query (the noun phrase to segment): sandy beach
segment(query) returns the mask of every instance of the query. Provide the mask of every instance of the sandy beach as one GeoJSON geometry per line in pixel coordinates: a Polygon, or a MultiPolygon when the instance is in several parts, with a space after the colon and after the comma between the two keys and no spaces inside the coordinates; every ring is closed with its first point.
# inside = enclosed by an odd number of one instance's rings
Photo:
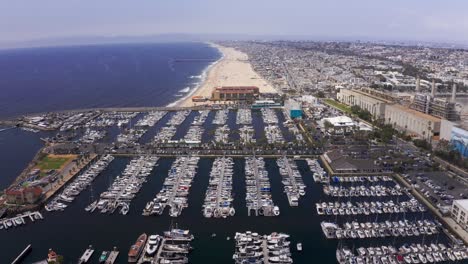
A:
{"type": "MultiPolygon", "coordinates": [[[[203,96],[209,98],[211,97],[211,93],[214,87],[221,86],[255,86],[259,87],[261,93],[274,93],[277,91],[254,71],[251,65],[248,61],[248,55],[232,48],[222,46],[215,44],[211,44],[223,54],[223,58],[214,65],[211,68],[208,72],[206,78],[201,86],[188,97],[177,104],[179,106],[187,107],[204,104],[202,103],[193,103],[191,99],[194,96],[203,96]]],[[[211,103],[209,100],[207,103],[211,103]]]]}

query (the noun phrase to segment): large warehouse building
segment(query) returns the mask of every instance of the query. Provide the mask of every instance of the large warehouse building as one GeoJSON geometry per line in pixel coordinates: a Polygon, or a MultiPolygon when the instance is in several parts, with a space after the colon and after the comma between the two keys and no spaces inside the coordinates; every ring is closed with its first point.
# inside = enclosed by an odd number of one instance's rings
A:
{"type": "Polygon", "coordinates": [[[259,94],[259,88],[254,86],[224,86],[222,87],[215,87],[213,91],[211,100],[216,101],[228,101],[249,100],[254,100],[259,94]]]}
{"type": "Polygon", "coordinates": [[[380,98],[369,93],[363,91],[357,90],[344,89],[340,89],[340,91],[337,95],[338,101],[347,105],[353,106],[355,105],[370,112],[374,119],[383,119],[385,112],[385,105],[391,102],[382,98],[380,98]]]}
{"type": "Polygon", "coordinates": [[[438,140],[440,135],[441,123],[441,119],[430,115],[426,114],[420,112],[398,104],[392,105],[387,105],[385,109],[385,123],[392,125],[396,129],[400,131],[406,131],[407,134],[419,137],[429,141],[433,140],[438,140]]]}

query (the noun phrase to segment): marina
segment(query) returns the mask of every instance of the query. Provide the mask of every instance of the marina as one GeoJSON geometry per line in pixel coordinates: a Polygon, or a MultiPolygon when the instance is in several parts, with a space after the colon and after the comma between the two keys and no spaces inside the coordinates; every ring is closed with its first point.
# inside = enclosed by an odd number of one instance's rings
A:
{"type": "Polygon", "coordinates": [[[243,144],[255,143],[256,142],[256,138],[254,137],[255,133],[253,126],[245,125],[239,128],[240,140],[243,144]]]}
{"type": "Polygon", "coordinates": [[[393,187],[389,187],[381,185],[373,185],[371,186],[359,185],[347,187],[340,186],[336,186],[324,185],[323,190],[324,194],[329,195],[333,197],[371,197],[394,196],[399,196],[403,195],[403,191],[401,187],[397,184],[393,187]]]}
{"type": "Polygon", "coordinates": [[[235,210],[232,204],[233,199],[232,192],[233,165],[234,163],[232,158],[224,158],[218,158],[214,160],[210,176],[209,185],[205,195],[205,201],[203,207],[203,215],[207,218],[215,217],[216,218],[226,218],[229,216],[234,216],[235,210]]]}
{"type": "Polygon", "coordinates": [[[216,111],[215,118],[214,116],[213,124],[218,125],[225,125],[228,118],[228,116],[229,110],[227,109],[222,109],[224,110],[220,110],[216,111]]]}
{"type": "Polygon", "coordinates": [[[160,192],[156,196],[154,199],[147,203],[143,211],[143,215],[147,216],[152,215],[163,215],[166,206],[169,206],[169,215],[172,217],[178,217],[182,212],[182,210],[188,206],[188,202],[187,197],[198,166],[199,157],[179,157],[174,162],[160,192]]]}
{"type": "Polygon", "coordinates": [[[253,157],[249,157],[245,159],[245,167],[246,187],[247,191],[246,196],[246,203],[248,211],[248,215],[250,216],[252,211],[254,212],[255,216],[277,216],[281,213],[279,207],[274,205],[271,194],[271,186],[269,180],[268,173],[265,169],[265,163],[263,158],[253,157]]]}
{"type": "Polygon", "coordinates": [[[199,126],[203,126],[205,123],[207,118],[211,111],[209,110],[201,110],[200,112],[199,110],[199,115],[196,116],[192,123],[192,125],[199,126]]]}
{"type": "Polygon", "coordinates": [[[237,110],[236,119],[236,124],[241,125],[251,125],[252,123],[252,117],[251,110],[247,108],[240,108],[237,110]]]}
{"type": "Polygon", "coordinates": [[[272,233],[269,235],[264,235],[262,236],[254,232],[248,231],[244,233],[236,233],[234,238],[236,242],[236,249],[233,257],[235,264],[250,263],[256,263],[260,264],[263,263],[267,264],[272,263],[278,263],[282,264],[293,263],[293,259],[291,257],[289,235],[282,233],[272,233]]]}
{"type": "Polygon", "coordinates": [[[190,114],[192,112],[189,110],[183,110],[181,111],[177,111],[171,118],[168,122],[167,125],[170,126],[177,126],[181,125],[190,114]]]}
{"type": "Polygon", "coordinates": [[[419,212],[425,212],[426,208],[414,198],[412,198],[409,200],[400,202],[391,200],[385,201],[373,201],[353,202],[355,203],[349,201],[345,202],[328,202],[316,203],[316,209],[318,215],[360,215],[383,214],[403,213],[410,212],[414,213],[419,212]]]}
{"type": "Polygon", "coordinates": [[[168,112],[166,111],[151,111],[142,118],[143,119],[138,120],[136,124],[134,125],[137,127],[151,127],[153,126],[163,118],[168,112]]]}
{"type": "Polygon", "coordinates": [[[450,247],[443,243],[433,244],[422,244],[418,243],[414,244],[406,245],[396,248],[390,245],[386,245],[378,247],[361,247],[357,249],[358,254],[347,248],[339,248],[336,253],[337,259],[339,264],[348,263],[416,263],[427,263],[450,262],[464,261],[468,259],[467,246],[458,246],[450,247]]]}
{"type": "Polygon", "coordinates": [[[102,171],[106,169],[109,164],[114,160],[114,157],[110,155],[105,155],[100,158],[82,173],[77,176],[72,182],[65,186],[64,190],[49,201],[48,204],[44,207],[46,211],[62,211],[85,189],[91,185],[94,180],[102,171]]]}
{"type": "Polygon", "coordinates": [[[214,140],[216,142],[222,144],[224,144],[229,141],[229,136],[230,130],[228,126],[226,125],[222,125],[224,126],[218,126],[215,131],[214,140]]]}
{"type": "Polygon", "coordinates": [[[341,226],[331,222],[322,222],[321,225],[324,235],[329,239],[356,239],[394,237],[420,236],[421,235],[433,235],[439,233],[440,223],[428,220],[421,220],[415,221],[401,220],[399,221],[371,222],[346,222],[341,226]]]}
{"type": "Polygon", "coordinates": [[[93,212],[97,209],[102,213],[107,213],[112,214],[120,207],[119,213],[125,215],[129,212],[130,204],[140,190],[142,186],[147,180],[148,177],[158,161],[158,157],[154,156],[143,156],[131,160],[121,175],[118,175],[108,190],[100,194],[100,198],[85,208],[86,211],[93,212]]]}
{"type": "Polygon", "coordinates": [[[277,165],[278,163],[280,173],[282,177],[282,182],[284,186],[284,191],[287,195],[290,206],[299,206],[299,198],[306,194],[305,190],[305,186],[302,180],[302,177],[297,169],[297,166],[292,159],[288,159],[286,156],[282,158],[277,160],[277,165]]]}
{"type": "MultiPolygon", "coordinates": [[[[316,229],[310,226],[309,220],[299,219],[307,215],[315,215],[319,217],[327,217],[323,215],[319,215],[311,211],[314,204],[324,205],[317,199],[328,199],[326,206],[330,205],[350,208],[351,217],[368,217],[356,219],[347,218],[346,209],[344,215],[332,215],[328,218],[320,220],[337,226],[329,240],[323,235],[323,238],[332,242],[345,243],[348,248],[366,248],[373,247],[365,257],[378,256],[380,263],[386,263],[381,260],[382,257],[398,256],[390,254],[375,255],[375,247],[391,246],[385,243],[393,239],[397,239],[393,247],[398,248],[403,246],[401,239],[413,239],[408,243],[423,244],[424,239],[427,245],[442,243],[454,247],[452,242],[446,238],[441,226],[433,219],[425,217],[421,218],[422,212],[418,210],[414,212],[408,209],[405,214],[401,211],[386,214],[383,210],[385,204],[389,208],[394,204],[405,204],[409,208],[418,208],[423,207],[412,197],[407,198],[398,196],[389,200],[383,197],[375,201],[368,197],[348,197],[344,200],[334,201],[329,199],[339,200],[339,197],[323,196],[320,193],[322,186],[313,182],[313,172],[305,160],[297,160],[297,170],[305,174],[304,182],[306,193],[303,197],[304,201],[297,207],[289,207],[289,201],[283,192],[282,175],[279,167],[271,167],[285,158],[273,159],[265,159],[257,157],[249,157],[245,159],[235,159],[224,157],[213,159],[194,159],[191,163],[200,169],[191,169],[180,160],[162,159],[157,161],[163,165],[158,165],[153,175],[158,175],[147,182],[142,189],[141,197],[135,197],[135,210],[150,208],[144,205],[145,200],[153,193],[154,184],[161,184],[162,191],[156,196],[164,199],[160,193],[167,197],[167,205],[172,196],[175,201],[183,196],[183,201],[179,205],[184,207],[187,213],[178,218],[185,225],[193,225],[191,219],[207,219],[204,212],[208,205],[214,207],[219,204],[221,208],[231,208],[239,209],[239,206],[246,206],[251,201],[257,201],[259,205],[258,210],[258,215],[271,215],[282,207],[282,215],[295,217],[299,227],[290,229],[294,234],[289,238],[290,242],[289,246],[296,242],[298,251],[289,251],[289,255],[283,246],[278,250],[267,246],[274,245],[265,240],[265,236],[257,235],[266,247],[266,251],[258,249],[254,246],[245,245],[246,251],[235,250],[235,254],[241,252],[239,260],[246,254],[256,255],[265,261],[258,263],[290,263],[293,259],[295,263],[306,263],[307,256],[311,257],[305,251],[311,248],[310,229],[316,229]],[[381,208],[382,212],[377,211],[369,216],[365,214],[352,214],[352,208],[363,208],[367,202],[372,207],[381,208]],[[210,177],[195,177],[194,171],[209,171],[210,177]],[[180,181],[185,186],[177,189],[171,187],[177,185],[177,179],[180,175],[180,181]],[[160,170],[168,170],[168,177],[163,177],[160,170]],[[273,202],[274,198],[281,198],[277,207],[273,202]],[[234,178],[235,173],[245,174],[240,178],[234,178]],[[178,194],[172,195],[172,189],[179,190],[178,194]],[[256,200],[251,194],[258,194],[260,198],[256,200]],[[292,210],[298,210],[297,218],[292,210]],[[279,257],[279,253],[284,253],[281,261],[279,257]],[[234,199],[235,191],[239,199],[234,199]],[[222,199],[220,203],[216,202],[218,198],[222,199]],[[257,181],[259,193],[253,192],[257,190],[257,181]],[[254,166],[259,172],[254,172],[254,166]],[[360,242],[370,241],[370,244],[360,242]],[[187,180],[191,177],[195,180],[187,180]],[[379,215],[377,219],[374,215],[379,215]],[[302,236],[301,232],[306,232],[302,236]],[[241,191],[245,188],[245,192],[241,191]],[[261,256],[255,252],[259,252],[261,256]]],[[[176,263],[186,263],[188,256],[188,252],[195,257],[194,263],[200,263],[210,246],[211,241],[217,241],[223,248],[217,258],[229,264],[229,259],[223,257],[228,251],[232,255],[233,243],[237,243],[235,232],[241,232],[246,233],[250,222],[256,223],[257,228],[261,230],[271,230],[263,233],[271,233],[276,225],[258,222],[253,218],[248,217],[249,213],[237,209],[234,216],[226,215],[226,219],[219,223],[213,222],[216,216],[211,216],[208,220],[210,224],[206,226],[195,225],[196,232],[202,241],[196,241],[193,252],[182,247],[168,247],[172,249],[177,249],[180,254],[176,256],[170,251],[160,250],[162,245],[166,244],[171,245],[181,243],[176,241],[163,240],[164,235],[159,235],[158,249],[154,252],[154,246],[150,248],[148,243],[153,235],[163,231],[149,232],[141,254],[135,263],[142,263],[154,261],[160,252],[159,259],[165,259],[172,256],[174,260],[181,261],[176,263]],[[230,223],[239,223],[241,227],[231,227],[224,231],[230,223]],[[240,219],[246,224],[240,223],[240,219]],[[265,228],[260,228],[265,224],[265,228]]],[[[136,240],[137,234],[130,232],[134,235],[116,244],[115,240],[121,235],[114,235],[112,240],[105,239],[101,240],[95,238],[91,241],[84,239],[80,240],[83,250],[79,252],[67,251],[67,256],[75,256],[78,260],[85,249],[90,242],[98,247],[93,246],[94,252],[90,257],[89,264],[102,257],[105,251],[106,263],[126,263],[127,257],[123,250],[111,261],[112,251],[108,250],[116,246],[120,249],[128,248],[136,240]]],[[[76,196],[76,201],[70,205],[70,212],[85,207],[88,199],[87,195],[76,196]]],[[[358,180],[359,184],[364,183],[378,185],[386,184],[393,185],[387,178],[379,177],[372,179],[358,180]]],[[[147,222],[137,214],[129,214],[118,221],[124,221],[127,225],[135,221],[141,224],[147,222]]],[[[101,219],[98,213],[80,216],[87,221],[101,221],[105,224],[112,215],[108,215],[101,219]]],[[[160,225],[169,225],[169,215],[160,215],[161,223],[153,220],[156,230],[164,230],[160,225]]],[[[101,188],[106,189],[106,176],[96,178],[91,184],[101,184],[101,188]]],[[[108,167],[114,167],[122,162],[122,158],[116,158],[108,167]]],[[[340,181],[332,184],[340,184],[347,185],[356,184],[354,180],[349,182],[340,181]]],[[[130,164],[136,164],[131,161],[127,164],[119,165],[124,172],[130,164]]],[[[47,218],[66,217],[66,215],[54,214],[47,218]]],[[[355,258],[359,258],[362,250],[356,251],[355,258]]],[[[323,249],[329,255],[335,256],[335,251],[331,252],[323,249]]],[[[316,222],[321,234],[322,232],[320,222],[316,222]]],[[[116,172],[116,177],[120,177],[123,173],[116,172]]],[[[282,222],[281,217],[267,219],[277,219],[282,222]]],[[[105,170],[104,175],[113,170],[105,170]]],[[[321,240],[320,235],[313,240],[321,240]]],[[[141,232],[149,229],[142,227],[141,232]]],[[[311,221],[317,221],[313,216],[311,221]]],[[[82,192],[88,192],[91,190],[87,189],[82,192]]],[[[57,245],[50,245],[57,249],[57,245]]],[[[42,224],[48,222],[43,220],[42,224]]],[[[187,161],[188,157],[183,157],[187,161]]]]}

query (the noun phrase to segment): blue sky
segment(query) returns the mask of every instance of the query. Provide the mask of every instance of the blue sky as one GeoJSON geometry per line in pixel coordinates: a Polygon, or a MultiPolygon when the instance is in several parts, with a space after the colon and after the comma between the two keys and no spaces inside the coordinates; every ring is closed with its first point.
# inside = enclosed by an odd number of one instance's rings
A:
{"type": "Polygon", "coordinates": [[[67,37],[92,35],[101,36],[115,36],[148,35],[164,33],[188,33],[274,35],[296,35],[338,38],[366,38],[392,40],[413,40],[468,43],[468,1],[464,0],[329,0],[325,1],[307,0],[190,0],[0,0],[0,42],[20,41],[33,39],[67,37]]]}

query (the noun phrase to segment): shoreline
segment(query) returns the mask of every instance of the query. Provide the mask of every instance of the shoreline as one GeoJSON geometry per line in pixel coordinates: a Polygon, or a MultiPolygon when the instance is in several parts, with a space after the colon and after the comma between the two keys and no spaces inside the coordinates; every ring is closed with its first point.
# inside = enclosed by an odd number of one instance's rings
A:
{"type": "Polygon", "coordinates": [[[167,107],[178,107],[182,106],[183,103],[188,100],[191,100],[192,96],[205,84],[206,80],[208,77],[211,70],[220,62],[225,59],[225,54],[219,49],[219,45],[209,42],[210,43],[206,43],[211,47],[217,49],[221,56],[219,59],[205,67],[200,75],[200,81],[194,86],[196,87],[191,88],[189,92],[181,98],[176,100],[175,101],[168,104],[167,103],[167,107]]]}
{"type": "Polygon", "coordinates": [[[222,54],[221,58],[207,67],[202,73],[202,77],[200,83],[184,97],[168,105],[168,106],[189,107],[211,104],[213,101],[200,102],[192,103],[192,96],[202,96],[207,98],[211,98],[211,93],[214,87],[221,86],[259,86],[260,92],[267,93],[277,93],[277,91],[264,79],[253,70],[252,66],[248,60],[248,55],[240,51],[230,47],[226,47],[215,43],[207,43],[212,47],[216,48],[222,54]]]}

